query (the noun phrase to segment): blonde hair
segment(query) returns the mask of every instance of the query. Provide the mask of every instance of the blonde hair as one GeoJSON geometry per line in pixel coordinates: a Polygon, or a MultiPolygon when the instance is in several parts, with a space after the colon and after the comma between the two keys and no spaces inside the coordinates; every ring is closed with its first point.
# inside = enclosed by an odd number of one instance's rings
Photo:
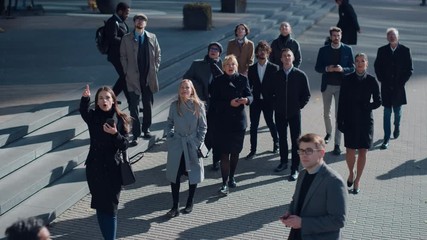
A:
{"type": "Polygon", "coordinates": [[[188,110],[194,112],[192,113],[198,117],[200,116],[200,109],[205,106],[204,105],[203,101],[201,101],[197,94],[196,90],[191,80],[187,79],[183,79],[179,85],[178,92],[178,97],[177,106],[178,104],[177,111],[179,116],[182,116],[181,105],[182,105],[186,106],[188,110]],[[194,109],[190,109],[186,104],[184,99],[179,95],[181,87],[184,83],[188,83],[189,84],[192,91],[191,96],[190,94],[190,99],[193,103],[195,107],[194,109]]]}
{"type": "Polygon", "coordinates": [[[225,71],[225,67],[229,62],[233,62],[235,63],[237,68],[238,68],[238,62],[236,56],[233,54],[229,54],[231,55],[228,55],[225,57],[223,62],[222,65],[223,70],[225,71]]]}

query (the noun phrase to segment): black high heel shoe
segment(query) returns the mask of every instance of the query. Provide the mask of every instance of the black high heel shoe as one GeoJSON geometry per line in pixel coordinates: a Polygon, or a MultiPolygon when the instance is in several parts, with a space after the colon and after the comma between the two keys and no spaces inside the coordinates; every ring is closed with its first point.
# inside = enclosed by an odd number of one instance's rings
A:
{"type": "Polygon", "coordinates": [[[347,184],[348,188],[351,188],[353,186],[353,182],[351,182],[347,180],[347,184]]]}

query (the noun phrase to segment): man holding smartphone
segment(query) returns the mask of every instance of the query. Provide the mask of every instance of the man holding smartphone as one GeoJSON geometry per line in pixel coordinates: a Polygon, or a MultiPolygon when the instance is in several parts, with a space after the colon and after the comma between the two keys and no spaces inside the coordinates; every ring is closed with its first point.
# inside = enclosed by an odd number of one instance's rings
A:
{"type": "Polygon", "coordinates": [[[347,192],[345,184],[341,176],[324,162],[325,148],[324,140],[319,135],[310,133],[302,136],[298,140],[298,154],[300,155],[301,165],[305,168],[301,172],[296,185],[295,191],[288,209],[284,215],[280,217],[281,222],[287,227],[292,227],[288,239],[292,240],[303,239],[335,240],[342,239],[340,229],[344,227],[347,210],[347,192]]]}
{"type": "MultiPolygon", "coordinates": [[[[335,122],[337,114],[340,88],[344,75],[354,72],[354,63],[353,52],[351,47],[341,42],[342,32],[340,28],[336,27],[331,27],[329,31],[331,43],[320,48],[318,54],[315,69],[317,72],[322,73],[321,89],[324,109],[324,119],[326,130],[326,135],[324,139],[326,144],[328,143],[331,137],[332,133],[331,108],[332,102],[332,98],[334,98],[335,106],[335,122]]],[[[335,143],[333,153],[335,155],[340,155],[341,153],[340,147],[342,133],[338,129],[335,123],[335,133],[334,141],[335,143]]]]}

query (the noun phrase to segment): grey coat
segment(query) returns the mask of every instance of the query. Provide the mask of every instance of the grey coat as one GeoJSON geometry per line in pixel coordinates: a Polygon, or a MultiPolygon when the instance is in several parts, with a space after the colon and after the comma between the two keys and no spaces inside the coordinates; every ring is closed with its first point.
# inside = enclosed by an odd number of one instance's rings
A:
{"type": "Polygon", "coordinates": [[[166,170],[166,176],[169,181],[175,183],[179,167],[182,154],[184,154],[186,170],[188,174],[190,184],[196,184],[202,182],[204,179],[204,166],[202,158],[199,158],[197,154],[197,149],[204,140],[207,129],[206,116],[204,105],[200,106],[200,113],[199,118],[187,109],[194,109],[194,104],[189,100],[186,107],[183,103],[180,107],[183,116],[179,115],[177,110],[178,106],[178,101],[173,101],[170,107],[167,123],[167,144],[168,152],[166,170]]]}
{"type": "MultiPolygon", "coordinates": [[[[138,42],[135,38],[134,31],[123,36],[121,43],[120,50],[120,59],[126,78],[127,90],[130,92],[134,92],[138,95],[141,95],[141,91],[140,74],[138,66],[138,42]]],[[[149,67],[147,79],[148,84],[150,89],[153,94],[159,91],[159,86],[157,74],[159,70],[161,58],[161,52],[160,47],[155,34],[145,31],[148,41],[149,63],[149,67]]]]}
{"type": "MultiPolygon", "coordinates": [[[[323,163],[312,183],[306,195],[300,214],[302,220],[301,225],[301,231],[302,239],[307,240],[315,239],[320,240],[337,240],[342,239],[341,234],[341,230],[344,226],[347,212],[347,190],[344,182],[338,173],[328,166],[327,164],[323,163]]],[[[307,173],[307,170],[302,170],[298,178],[295,191],[288,211],[292,214],[296,213],[301,188],[304,177],[307,173]]]]}

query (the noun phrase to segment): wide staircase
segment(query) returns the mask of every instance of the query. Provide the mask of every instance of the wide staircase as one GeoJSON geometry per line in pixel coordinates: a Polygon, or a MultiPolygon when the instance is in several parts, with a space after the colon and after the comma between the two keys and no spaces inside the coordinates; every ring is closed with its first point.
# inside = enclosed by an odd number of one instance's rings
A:
{"type": "MultiPolygon", "coordinates": [[[[78,111],[79,102],[83,87],[64,94],[64,96],[75,96],[74,99],[43,104],[0,124],[0,238],[4,237],[5,228],[19,218],[34,216],[44,219],[48,223],[89,193],[85,177],[85,171],[84,162],[88,152],[89,137],[86,125],[82,120],[78,111]]],[[[183,52],[180,56],[175,56],[163,61],[159,72],[160,86],[161,91],[155,95],[155,102],[153,112],[153,125],[151,129],[154,136],[151,140],[141,140],[137,147],[129,148],[130,157],[143,152],[164,135],[164,129],[170,103],[176,98],[178,83],[182,76],[192,60],[203,57],[206,52],[207,43],[217,41],[226,46],[228,40],[234,37],[233,29],[236,23],[232,22],[227,28],[220,28],[212,30],[205,39],[200,39],[201,44],[188,51],[183,52]]],[[[302,33],[335,7],[333,1],[319,0],[293,0],[273,8],[263,4],[248,6],[248,13],[256,13],[257,18],[252,16],[244,21],[251,27],[251,40],[256,43],[263,38],[270,42],[279,35],[279,22],[288,21],[293,26],[294,38],[302,33]]],[[[127,104],[126,100],[122,99],[122,108],[126,111],[127,104]]],[[[96,89],[100,86],[91,86],[91,89],[96,89]]],[[[219,4],[212,1],[214,7],[219,4]]]]}

